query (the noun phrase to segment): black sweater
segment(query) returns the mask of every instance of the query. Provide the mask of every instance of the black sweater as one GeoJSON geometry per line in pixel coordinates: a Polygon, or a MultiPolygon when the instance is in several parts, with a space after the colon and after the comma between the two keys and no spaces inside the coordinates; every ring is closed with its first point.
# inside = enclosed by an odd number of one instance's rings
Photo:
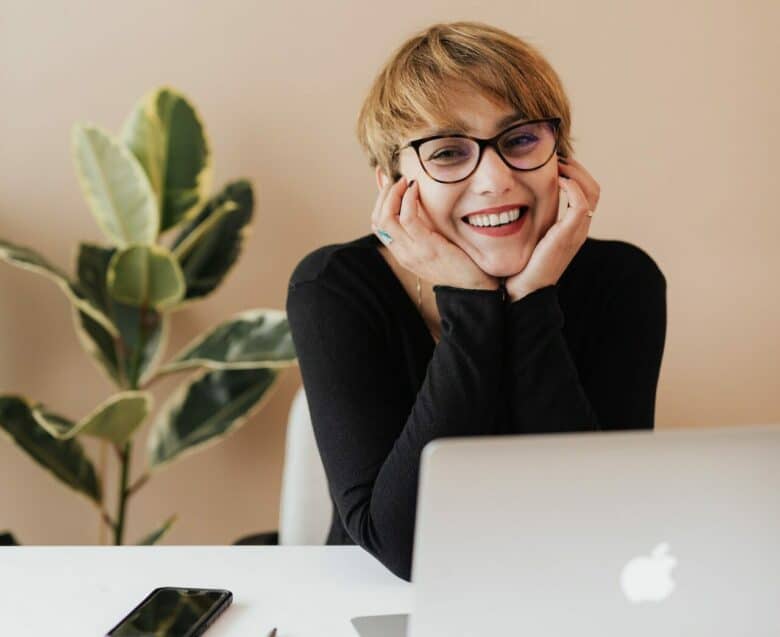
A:
{"type": "Polygon", "coordinates": [[[441,340],[436,344],[418,310],[378,250],[379,240],[372,234],[349,242],[319,248],[300,261],[289,282],[287,310],[314,430],[335,509],[327,544],[360,544],[400,578],[410,580],[420,454],[424,446],[435,437],[653,428],[656,389],[666,333],[666,280],[654,261],[642,249],[624,242],[588,238],[558,282],[511,303],[501,292],[435,286],[434,291],[441,319],[441,340]]]}

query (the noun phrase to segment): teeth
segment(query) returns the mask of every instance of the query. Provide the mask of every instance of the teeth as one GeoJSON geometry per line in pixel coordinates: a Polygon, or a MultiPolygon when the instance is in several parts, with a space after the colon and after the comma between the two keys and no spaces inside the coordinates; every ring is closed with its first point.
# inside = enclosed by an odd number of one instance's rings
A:
{"type": "Polygon", "coordinates": [[[480,227],[495,226],[501,225],[515,221],[520,217],[520,208],[515,208],[515,209],[498,213],[471,215],[465,219],[469,224],[480,227]]]}

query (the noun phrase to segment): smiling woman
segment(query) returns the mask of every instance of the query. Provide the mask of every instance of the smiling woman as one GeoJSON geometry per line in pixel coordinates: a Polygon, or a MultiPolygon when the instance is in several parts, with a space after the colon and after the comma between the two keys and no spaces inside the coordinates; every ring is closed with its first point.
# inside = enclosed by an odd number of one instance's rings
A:
{"type": "Polygon", "coordinates": [[[360,544],[400,577],[410,579],[420,453],[430,440],[450,436],[586,431],[653,427],[656,389],[666,332],[666,280],[652,258],[630,242],[587,238],[601,186],[572,155],[569,104],[558,76],[539,52],[517,37],[483,23],[436,24],[404,43],[379,73],[359,114],[358,136],[374,169],[379,192],[371,217],[372,234],[315,250],[300,262],[290,278],[287,309],[313,423],[334,506],[328,544],[360,544]],[[560,190],[569,206],[558,220],[560,190]]]}

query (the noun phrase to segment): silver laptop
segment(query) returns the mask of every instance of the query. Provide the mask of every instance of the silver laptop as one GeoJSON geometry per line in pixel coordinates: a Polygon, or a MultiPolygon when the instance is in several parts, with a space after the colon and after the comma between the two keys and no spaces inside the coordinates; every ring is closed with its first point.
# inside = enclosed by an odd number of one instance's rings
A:
{"type": "MultiPolygon", "coordinates": [[[[408,620],[407,637],[510,635],[552,635],[657,637],[661,635],[775,637],[780,633],[780,425],[761,425],[724,428],[438,439],[423,450],[412,575],[416,603],[408,620]]],[[[396,632],[372,632],[378,637],[402,637],[403,629],[396,626],[396,632]]]]}

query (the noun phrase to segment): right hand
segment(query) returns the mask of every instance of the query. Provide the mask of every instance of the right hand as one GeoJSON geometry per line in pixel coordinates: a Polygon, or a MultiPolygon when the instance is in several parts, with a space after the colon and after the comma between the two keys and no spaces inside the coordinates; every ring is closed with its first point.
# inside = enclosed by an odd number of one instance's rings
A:
{"type": "Polygon", "coordinates": [[[371,218],[373,232],[382,240],[378,230],[382,230],[391,236],[393,240],[389,245],[385,244],[392,255],[401,266],[434,285],[444,285],[458,288],[496,290],[500,287],[498,279],[483,272],[466,253],[435,230],[419,199],[419,185],[415,182],[408,188],[406,176],[393,183],[389,179],[379,194],[371,218]]]}

